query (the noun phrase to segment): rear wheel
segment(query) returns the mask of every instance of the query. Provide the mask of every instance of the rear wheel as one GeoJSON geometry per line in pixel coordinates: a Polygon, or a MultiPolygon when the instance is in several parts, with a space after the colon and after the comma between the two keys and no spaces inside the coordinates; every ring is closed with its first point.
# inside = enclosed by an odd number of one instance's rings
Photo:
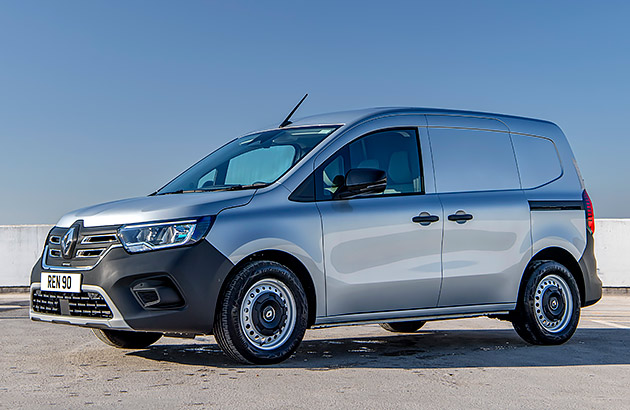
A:
{"type": "Polygon", "coordinates": [[[141,332],[105,329],[91,329],[98,339],[107,344],[118,348],[131,349],[138,349],[147,347],[156,342],[162,337],[162,333],[141,332]]]}
{"type": "Polygon", "coordinates": [[[247,264],[232,278],[223,294],[214,325],[214,334],[217,342],[224,352],[234,360],[245,363],[266,364],[278,363],[290,357],[298,347],[304,335],[308,322],[308,309],[306,296],[300,281],[290,269],[278,263],[270,261],[255,261],[247,264]]]}
{"type": "Polygon", "coordinates": [[[512,323],[517,333],[527,342],[540,345],[555,345],[564,343],[569,340],[576,331],[579,321],[581,304],[579,290],[576,282],[569,270],[563,265],[553,261],[537,261],[530,268],[531,274],[527,282],[518,302],[516,311],[512,313],[512,323]]]}
{"type": "Polygon", "coordinates": [[[415,332],[423,326],[427,321],[405,321],[403,322],[397,322],[381,323],[380,326],[384,329],[391,332],[398,333],[411,333],[415,332]]]}

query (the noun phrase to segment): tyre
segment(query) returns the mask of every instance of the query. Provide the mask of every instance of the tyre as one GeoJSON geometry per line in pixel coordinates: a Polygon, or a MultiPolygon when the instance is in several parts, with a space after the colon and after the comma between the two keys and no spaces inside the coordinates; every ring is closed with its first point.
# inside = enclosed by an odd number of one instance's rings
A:
{"type": "Polygon", "coordinates": [[[214,325],[214,336],[222,350],[231,358],[242,363],[259,364],[271,364],[280,362],[291,356],[300,344],[308,324],[308,310],[306,294],[297,276],[287,267],[273,261],[255,261],[246,264],[228,283],[219,303],[214,325]]]}
{"type": "Polygon", "coordinates": [[[539,345],[556,345],[564,343],[570,339],[576,330],[579,322],[581,301],[578,287],[576,282],[569,270],[561,264],[553,261],[536,261],[529,269],[530,275],[524,288],[520,293],[516,311],[511,314],[513,326],[519,336],[529,343],[539,345]]]}
{"type": "Polygon", "coordinates": [[[411,333],[415,332],[423,326],[427,321],[405,321],[403,322],[397,322],[381,323],[380,326],[384,329],[391,332],[398,333],[411,333]]]}
{"type": "Polygon", "coordinates": [[[102,329],[92,329],[97,338],[108,345],[125,349],[138,349],[145,348],[158,341],[162,337],[161,333],[142,332],[102,329]]]}

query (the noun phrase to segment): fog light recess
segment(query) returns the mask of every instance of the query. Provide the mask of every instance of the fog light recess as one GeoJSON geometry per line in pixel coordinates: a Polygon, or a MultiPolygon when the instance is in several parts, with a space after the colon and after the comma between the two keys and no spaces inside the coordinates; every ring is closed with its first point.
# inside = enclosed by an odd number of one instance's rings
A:
{"type": "Polygon", "coordinates": [[[155,278],[144,279],[137,281],[132,285],[131,290],[137,300],[143,308],[152,308],[165,309],[182,307],[184,304],[184,300],[174,284],[168,277],[159,277],[155,278]]]}

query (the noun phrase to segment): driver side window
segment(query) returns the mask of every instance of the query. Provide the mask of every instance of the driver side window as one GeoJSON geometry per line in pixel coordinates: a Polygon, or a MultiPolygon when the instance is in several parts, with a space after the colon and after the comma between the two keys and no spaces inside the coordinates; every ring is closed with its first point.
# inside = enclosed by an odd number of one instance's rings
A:
{"type": "Polygon", "coordinates": [[[217,169],[215,168],[200,178],[197,184],[197,189],[206,189],[210,188],[215,185],[216,185],[217,169]]]}
{"type": "Polygon", "coordinates": [[[345,175],[347,173],[346,160],[344,159],[344,155],[337,155],[323,168],[321,176],[322,180],[322,191],[324,198],[328,199],[332,198],[333,194],[340,188],[344,181],[345,175]]]}
{"type": "Polygon", "coordinates": [[[344,182],[345,176],[350,169],[363,168],[377,169],[387,172],[387,186],[384,192],[376,195],[393,195],[400,194],[421,193],[423,189],[421,177],[417,131],[413,129],[391,129],[372,133],[354,140],[341,149],[330,158],[315,172],[317,200],[328,200],[333,199],[334,194],[344,182]]]}

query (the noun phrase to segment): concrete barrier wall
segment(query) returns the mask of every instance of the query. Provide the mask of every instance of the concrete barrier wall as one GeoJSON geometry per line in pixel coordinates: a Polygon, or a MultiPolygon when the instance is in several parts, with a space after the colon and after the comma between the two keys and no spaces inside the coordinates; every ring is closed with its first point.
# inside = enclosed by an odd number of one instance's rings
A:
{"type": "MultiPolygon", "coordinates": [[[[11,226],[0,226],[0,283],[0,287],[23,286],[28,286],[32,267],[41,254],[46,236],[52,225],[15,225],[11,226]]],[[[595,250],[598,263],[598,272],[603,282],[605,287],[630,287],[630,259],[625,256],[630,253],[630,219],[598,219],[596,223],[595,250]]]]}
{"type": "Polygon", "coordinates": [[[28,286],[30,281],[30,274],[33,266],[41,255],[46,237],[53,225],[10,225],[8,226],[0,226],[0,287],[21,286],[28,286]]]}
{"type": "Polygon", "coordinates": [[[598,273],[605,287],[630,287],[630,219],[596,219],[595,240],[595,253],[598,265],[598,273]]]}

